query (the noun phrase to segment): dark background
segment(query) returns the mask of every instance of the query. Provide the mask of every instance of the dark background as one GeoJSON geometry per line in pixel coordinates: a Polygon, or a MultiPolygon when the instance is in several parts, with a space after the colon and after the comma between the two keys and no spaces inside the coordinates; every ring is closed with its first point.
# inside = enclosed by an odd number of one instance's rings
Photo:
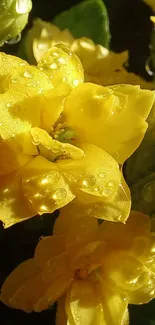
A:
{"type": "MultiPolygon", "coordinates": [[[[129,65],[129,70],[137,73],[148,79],[150,79],[145,70],[145,62],[149,55],[149,46],[152,30],[152,26],[149,17],[152,13],[150,8],[145,5],[141,0],[105,0],[104,2],[108,10],[110,21],[110,28],[112,36],[110,46],[113,51],[118,52],[128,49],[130,54],[129,65]]],[[[51,234],[54,220],[54,216],[46,215],[43,217],[38,217],[14,226],[4,231],[0,225],[0,287],[8,274],[22,261],[33,256],[33,253],[40,236],[51,234]]],[[[10,309],[0,302],[0,325],[17,325],[21,324],[26,325],[30,322],[40,325],[49,324],[54,325],[55,311],[55,306],[50,309],[39,314],[35,313],[27,314],[23,312],[10,309]]],[[[50,21],[60,12],[81,1],[77,0],[33,0],[33,9],[30,15],[29,25],[30,27],[34,17],[39,17],[45,20],[50,21]]],[[[130,325],[154,325],[155,314],[154,310],[155,306],[155,302],[153,300],[151,303],[141,306],[130,306],[130,325]]],[[[19,45],[5,45],[2,50],[13,54],[19,45]]]]}

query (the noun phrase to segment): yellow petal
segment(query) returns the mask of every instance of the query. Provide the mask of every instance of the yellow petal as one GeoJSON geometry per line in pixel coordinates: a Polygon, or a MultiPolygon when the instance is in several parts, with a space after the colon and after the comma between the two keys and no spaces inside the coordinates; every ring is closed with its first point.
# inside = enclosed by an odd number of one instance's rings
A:
{"type": "Polygon", "coordinates": [[[30,137],[29,132],[32,125],[40,126],[46,129],[50,130],[55,122],[59,116],[63,109],[64,95],[68,90],[61,89],[59,94],[55,91],[52,92],[53,86],[47,76],[42,73],[35,67],[31,67],[24,61],[18,58],[1,53],[0,56],[0,84],[3,89],[0,90],[0,142],[4,149],[4,159],[2,168],[8,169],[8,173],[13,171],[26,164],[32,157],[32,155],[37,155],[38,151],[32,143],[30,137]],[[49,106],[54,106],[55,109],[52,118],[49,110],[49,106]],[[10,168],[10,162],[12,159],[12,168],[10,168]],[[1,139],[6,141],[3,143],[1,139]],[[8,155],[9,158],[5,157],[8,155]]]}
{"type": "Polygon", "coordinates": [[[63,297],[59,299],[57,304],[56,319],[56,324],[59,325],[70,325],[67,322],[67,316],[65,310],[65,298],[66,298],[64,295],[63,297]]]}
{"type": "Polygon", "coordinates": [[[155,16],[151,16],[150,19],[155,25],[155,16]]]}
{"type": "Polygon", "coordinates": [[[55,279],[55,281],[49,285],[48,281],[48,288],[36,303],[34,306],[34,311],[39,312],[46,309],[50,306],[57,300],[62,296],[63,296],[68,289],[73,280],[73,273],[69,271],[67,273],[62,275],[55,279]]]}
{"type": "Polygon", "coordinates": [[[154,93],[150,91],[140,89],[139,86],[123,85],[119,85],[107,88],[92,84],[87,83],[81,85],[72,91],[66,100],[64,112],[67,125],[77,133],[77,139],[83,142],[90,142],[102,148],[114,157],[121,164],[137,149],[144,135],[147,128],[147,124],[145,121],[152,107],[154,100],[154,93]]]}
{"type": "Polygon", "coordinates": [[[96,236],[98,228],[98,224],[97,219],[96,219],[92,217],[88,218],[89,217],[82,217],[80,218],[74,219],[74,221],[70,223],[68,228],[66,245],[69,246],[75,245],[78,244],[85,244],[90,242],[94,240],[96,236]]]}
{"type": "Polygon", "coordinates": [[[154,12],[155,10],[155,1],[153,0],[143,0],[145,3],[151,7],[154,12]]]}
{"type": "Polygon", "coordinates": [[[42,237],[37,246],[35,250],[34,258],[35,258],[36,263],[43,267],[46,262],[49,260],[65,251],[65,238],[66,237],[57,235],[58,236],[52,236],[42,237]]]}
{"type": "Polygon", "coordinates": [[[31,297],[25,297],[24,294],[24,285],[26,285],[28,279],[33,277],[37,275],[39,269],[35,264],[33,259],[28,259],[30,260],[25,261],[19,265],[15,269],[7,278],[4,283],[1,289],[1,291],[0,300],[8,306],[13,308],[20,309],[21,309],[27,312],[31,312],[33,309],[33,307],[31,303],[31,297]],[[22,292],[23,289],[23,294],[22,292]]]}
{"type": "Polygon", "coordinates": [[[139,240],[139,245],[142,244],[142,238],[147,239],[148,235],[150,232],[151,227],[151,223],[149,217],[141,213],[137,212],[131,211],[130,215],[126,223],[127,224],[117,223],[110,223],[105,221],[105,222],[100,225],[98,235],[98,239],[100,240],[104,240],[108,242],[108,245],[112,246],[114,248],[118,247],[122,249],[127,247],[131,249],[134,241],[134,248],[135,250],[139,240]],[[137,241],[135,240],[138,239],[137,241]]]}
{"type": "Polygon", "coordinates": [[[153,272],[143,264],[136,258],[128,254],[128,252],[121,252],[123,251],[117,252],[115,251],[109,255],[109,257],[104,258],[104,273],[112,280],[116,287],[119,291],[124,293],[130,303],[135,304],[140,304],[145,303],[149,301],[155,297],[155,273],[153,272]]]}
{"type": "Polygon", "coordinates": [[[79,209],[75,206],[74,201],[74,200],[68,205],[67,205],[60,210],[60,212],[59,216],[56,220],[54,224],[53,233],[55,235],[66,235],[66,232],[67,234],[71,223],[75,224],[74,223],[74,220],[76,220],[76,218],[84,216],[82,206],[81,207],[80,205],[81,209],[79,213],[79,209]]]}
{"type": "Polygon", "coordinates": [[[124,295],[119,294],[119,291],[117,294],[116,288],[112,287],[113,286],[108,286],[108,282],[102,281],[100,283],[100,292],[102,304],[103,312],[103,320],[104,318],[103,324],[108,325],[120,325],[129,324],[128,319],[128,309],[127,311],[128,302],[124,295]]]}
{"type": "Polygon", "coordinates": [[[77,159],[81,159],[84,155],[84,154],[83,150],[72,145],[68,143],[62,143],[52,138],[46,131],[39,128],[32,128],[30,131],[32,138],[32,143],[39,147],[40,154],[46,158],[51,161],[54,161],[58,156],[58,158],[62,156],[68,158],[77,159]]]}
{"type": "Polygon", "coordinates": [[[78,191],[89,194],[95,197],[99,197],[105,200],[113,198],[118,188],[120,181],[121,175],[118,164],[113,158],[100,148],[95,146],[91,144],[82,144],[80,148],[84,151],[85,155],[83,159],[77,160],[70,160],[72,159],[58,161],[58,165],[63,174],[68,180],[72,186],[78,197],[78,191]]]}
{"type": "Polygon", "coordinates": [[[15,143],[14,139],[5,140],[0,139],[0,151],[2,154],[1,153],[0,168],[0,175],[4,175],[9,174],[17,170],[24,165],[29,162],[32,158],[32,156],[21,152],[20,147],[15,143]]]}
{"type": "Polygon", "coordinates": [[[86,213],[86,209],[89,215],[97,217],[97,218],[106,220],[118,222],[122,222],[124,223],[127,219],[129,215],[131,207],[131,201],[129,189],[122,176],[122,180],[115,195],[113,199],[108,201],[100,200],[92,204],[85,205],[85,211],[86,213]]]}
{"type": "Polygon", "coordinates": [[[8,91],[15,91],[21,93],[27,97],[31,97],[38,94],[43,88],[43,90],[52,89],[53,87],[52,83],[48,76],[47,76],[36,68],[37,67],[31,66],[25,61],[17,57],[0,52],[0,57],[0,93],[2,97],[2,94],[8,91]]]}
{"type": "MultiPolygon", "coordinates": [[[[118,222],[119,221],[124,223],[127,219],[129,215],[131,206],[130,191],[122,176],[121,182],[114,197],[107,200],[103,197],[93,196],[87,193],[82,192],[78,191],[78,198],[74,199],[69,206],[67,211],[65,207],[65,215],[68,220],[71,216],[80,217],[80,216],[95,217],[101,219],[118,222]]],[[[61,232],[61,225],[59,225],[59,219],[58,221],[58,233],[61,232]]],[[[65,227],[64,222],[62,226],[64,233],[65,231],[65,227]]],[[[63,215],[63,210],[62,213],[63,215]]],[[[57,224],[56,227],[57,229],[57,224]]]]}
{"type": "Polygon", "coordinates": [[[58,44],[58,45],[51,47],[43,56],[39,62],[38,65],[39,70],[42,71],[51,78],[51,80],[55,87],[59,86],[62,83],[66,83],[73,87],[77,87],[78,85],[84,81],[83,70],[82,64],[78,58],[68,47],[63,44],[58,44]]]}
{"type": "Polygon", "coordinates": [[[50,162],[43,157],[39,156],[34,158],[31,162],[24,167],[22,171],[22,187],[24,195],[30,203],[32,207],[36,212],[36,214],[50,213],[64,206],[74,199],[74,195],[71,190],[67,180],[63,177],[62,172],[58,168],[58,164],[50,162]]]}
{"type": "Polygon", "coordinates": [[[20,175],[15,173],[13,173],[9,175],[0,179],[0,219],[3,223],[5,228],[9,227],[19,222],[23,221],[36,215],[35,211],[32,209],[26,200],[24,196],[24,194],[21,187],[21,182],[20,175]]]}
{"type": "MultiPolygon", "coordinates": [[[[81,281],[75,280],[72,285],[69,291],[68,292],[66,304],[66,311],[69,322],[71,325],[75,324],[76,325],[100,325],[104,324],[102,314],[102,306],[97,293],[95,289],[97,289],[88,281],[81,281]]],[[[107,324],[110,325],[112,324],[107,324]]]]}
{"type": "Polygon", "coordinates": [[[30,312],[34,310],[38,312],[48,308],[62,295],[63,295],[72,281],[73,272],[67,271],[69,272],[58,277],[54,276],[53,279],[51,275],[51,284],[43,277],[42,269],[36,265],[34,258],[20,264],[9,276],[3,284],[0,298],[4,303],[13,308],[20,309],[25,311],[30,312]]]}

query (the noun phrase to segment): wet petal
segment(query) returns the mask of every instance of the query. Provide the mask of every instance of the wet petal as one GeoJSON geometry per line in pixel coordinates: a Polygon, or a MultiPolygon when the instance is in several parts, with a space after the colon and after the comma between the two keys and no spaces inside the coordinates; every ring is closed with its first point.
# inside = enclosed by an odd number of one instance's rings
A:
{"type": "Polygon", "coordinates": [[[24,195],[31,204],[36,213],[41,214],[46,213],[50,213],[64,206],[74,199],[74,195],[71,190],[67,180],[63,176],[61,172],[60,172],[56,163],[53,163],[40,156],[34,158],[30,163],[26,165],[22,171],[22,187],[24,195]]]}
{"type": "Polygon", "coordinates": [[[115,252],[111,253],[109,258],[104,258],[104,275],[106,271],[107,276],[111,279],[120,292],[124,293],[130,303],[136,304],[140,304],[145,303],[149,301],[155,297],[155,273],[148,268],[136,258],[132,256],[127,254],[127,252],[123,252],[115,252]]]}
{"type": "Polygon", "coordinates": [[[31,297],[25,297],[24,294],[24,286],[26,285],[28,278],[32,278],[38,274],[39,270],[39,269],[36,265],[33,259],[28,259],[30,260],[25,261],[19,265],[15,269],[7,278],[4,283],[1,289],[1,291],[0,300],[8,306],[13,308],[20,309],[21,309],[27,312],[31,312],[33,309],[33,307],[31,303],[31,297]],[[23,289],[23,294],[22,292],[23,289]]]}
{"type": "Polygon", "coordinates": [[[90,242],[94,240],[96,236],[98,229],[98,224],[97,219],[96,219],[92,217],[88,218],[89,217],[81,217],[83,218],[78,218],[72,222],[70,224],[68,228],[67,238],[66,245],[69,246],[85,243],[85,244],[90,242]]]}
{"type": "MultiPolygon", "coordinates": [[[[146,242],[148,235],[150,232],[151,226],[149,217],[141,213],[137,212],[131,211],[130,215],[128,219],[125,224],[121,223],[110,223],[106,221],[99,226],[99,230],[98,237],[100,240],[104,240],[107,241],[110,246],[115,247],[113,248],[119,247],[122,249],[126,249],[127,247],[131,249],[134,244],[134,250],[136,249],[137,250],[139,245],[140,246],[142,245],[142,239],[146,242]]],[[[139,254],[140,252],[140,247],[139,248],[139,254]]]]}
{"type": "Polygon", "coordinates": [[[123,85],[113,86],[107,88],[89,83],[85,83],[73,90],[66,100],[64,113],[67,125],[75,131],[77,132],[77,139],[83,142],[86,141],[94,144],[102,148],[114,157],[121,164],[136,150],[142,140],[148,125],[145,121],[152,107],[154,100],[154,93],[147,90],[141,90],[139,86],[123,85]]]}
{"type": "Polygon", "coordinates": [[[60,210],[60,214],[58,218],[56,219],[53,230],[53,234],[56,235],[65,235],[68,233],[70,225],[72,222],[74,225],[74,219],[75,221],[78,217],[82,217],[84,215],[83,212],[82,206],[75,206],[74,201],[74,200],[68,205],[67,205],[60,210]],[[80,212],[79,210],[80,207],[80,212]]]}
{"type": "Polygon", "coordinates": [[[41,59],[38,64],[38,68],[41,72],[42,71],[51,78],[51,80],[55,87],[59,86],[62,83],[66,83],[70,85],[72,87],[76,87],[81,83],[84,81],[83,70],[82,64],[78,58],[68,47],[63,44],[59,44],[57,45],[52,47],[47,51],[46,52],[41,59]]]}
{"type": "Polygon", "coordinates": [[[13,173],[9,175],[0,179],[0,219],[3,223],[5,228],[9,227],[16,223],[20,222],[32,217],[33,216],[35,216],[36,212],[32,209],[26,200],[24,196],[24,194],[21,187],[21,179],[19,174],[13,173]]]}
{"type": "Polygon", "coordinates": [[[78,198],[74,199],[71,204],[70,207],[72,215],[80,216],[95,217],[100,219],[118,222],[119,221],[124,223],[127,219],[129,215],[131,206],[130,192],[128,187],[123,178],[122,176],[122,180],[115,195],[113,199],[105,200],[105,198],[90,195],[90,194],[78,191],[78,198]]]}
{"type": "Polygon", "coordinates": [[[1,85],[0,87],[2,87],[0,93],[2,94],[6,92],[7,91],[16,91],[26,96],[31,97],[38,94],[40,90],[43,90],[52,89],[53,87],[52,83],[48,76],[47,76],[36,68],[37,67],[31,66],[25,61],[17,57],[0,52],[0,80],[1,85]]]}
{"type": "Polygon", "coordinates": [[[45,131],[39,128],[32,128],[30,131],[32,138],[32,143],[39,147],[40,154],[46,158],[51,161],[53,161],[57,158],[61,158],[61,156],[68,158],[77,159],[81,159],[84,155],[84,154],[83,150],[72,145],[68,143],[62,143],[54,139],[45,131]]]}
{"type": "Polygon", "coordinates": [[[103,315],[104,323],[107,325],[120,325],[129,324],[128,319],[128,312],[127,308],[128,304],[126,297],[118,293],[117,292],[113,287],[108,286],[108,282],[102,281],[100,283],[100,292],[102,304],[103,311],[103,315]]]}
{"type": "Polygon", "coordinates": [[[102,306],[97,293],[95,289],[97,289],[88,281],[76,281],[78,280],[74,281],[69,291],[68,292],[66,304],[66,310],[68,318],[70,324],[81,325],[90,325],[94,324],[99,325],[103,324],[102,310],[102,306]]]}
{"type": "Polygon", "coordinates": [[[56,319],[56,324],[59,325],[70,325],[67,322],[67,317],[65,309],[65,301],[66,297],[65,296],[59,299],[57,304],[56,319]]]}
{"type": "Polygon", "coordinates": [[[81,214],[80,217],[78,214],[75,206],[72,203],[60,210],[60,214],[57,219],[55,223],[53,233],[59,235],[64,235],[66,238],[66,246],[73,246],[79,244],[85,244],[90,242],[93,241],[97,234],[98,228],[98,224],[97,220],[93,217],[88,218],[87,216],[81,214]]]}
{"type": "Polygon", "coordinates": [[[59,236],[52,236],[42,237],[37,246],[35,250],[35,252],[34,257],[37,264],[43,267],[44,264],[54,257],[64,252],[65,248],[65,237],[63,236],[59,236]]]}
{"type": "Polygon", "coordinates": [[[102,198],[106,200],[110,198],[111,199],[113,198],[117,190],[118,186],[120,182],[121,175],[118,164],[113,158],[100,148],[90,144],[82,144],[81,147],[85,154],[84,158],[79,160],[64,160],[58,161],[58,165],[63,174],[68,180],[72,185],[72,187],[77,194],[79,190],[85,193],[89,194],[93,196],[102,198]]]}
{"type": "Polygon", "coordinates": [[[46,309],[50,306],[57,300],[62,296],[64,295],[64,294],[67,290],[72,282],[73,278],[73,273],[69,271],[67,273],[62,275],[55,279],[55,281],[49,285],[49,282],[48,284],[48,288],[40,298],[34,306],[34,311],[39,312],[46,309]]]}

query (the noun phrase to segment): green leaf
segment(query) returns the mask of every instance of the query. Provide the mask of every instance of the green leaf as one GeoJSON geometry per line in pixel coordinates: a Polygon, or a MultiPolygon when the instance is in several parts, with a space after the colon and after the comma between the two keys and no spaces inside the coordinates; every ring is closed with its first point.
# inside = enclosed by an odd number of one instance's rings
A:
{"type": "Polygon", "coordinates": [[[100,44],[108,48],[110,40],[109,22],[108,15],[106,8],[102,0],[86,0],[76,5],[68,10],[63,12],[54,18],[53,23],[58,26],[61,30],[68,28],[75,38],[86,37],[91,38],[96,44],[100,44]]]}

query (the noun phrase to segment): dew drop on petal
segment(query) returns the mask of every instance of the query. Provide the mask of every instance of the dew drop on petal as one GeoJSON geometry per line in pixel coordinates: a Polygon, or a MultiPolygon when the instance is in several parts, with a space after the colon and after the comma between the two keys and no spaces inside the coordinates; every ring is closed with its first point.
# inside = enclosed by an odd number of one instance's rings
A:
{"type": "Polygon", "coordinates": [[[48,209],[45,205],[41,205],[40,208],[41,213],[42,212],[46,212],[48,209]]]}
{"type": "Polygon", "coordinates": [[[18,83],[18,79],[16,78],[15,78],[11,80],[11,83],[15,84],[18,83]]]}
{"type": "Polygon", "coordinates": [[[57,69],[58,67],[59,66],[55,63],[53,63],[49,66],[51,70],[52,69],[57,69]]]}
{"type": "Polygon", "coordinates": [[[24,74],[23,74],[25,78],[32,78],[34,76],[27,70],[25,70],[24,74]]]}
{"type": "Polygon", "coordinates": [[[21,34],[18,34],[17,36],[7,40],[4,42],[7,44],[13,45],[18,43],[19,41],[20,43],[21,38],[21,34]]]}
{"type": "Polygon", "coordinates": [[[52,197],[53,197],[54,200],[60,200],[65,199],[67,195],[67,191],[63,188],[59,188],[61,189],[57,189],[55,193],[54,193],[52,197]]]}
{"type": "Polygon", "coordinates": [[[96,178],[92,175],[90,175],[87,177],[86,178],[83,182],[83,185],[87,187],[91,187],[95,186],[96,182],[96,178]]]}
{"type": "Polygon", "coordinates": [[[19,14],[25,14],[29,12],[31,7],[31,1],[29,0],[16,0],[16,12],[19,14]]]}

